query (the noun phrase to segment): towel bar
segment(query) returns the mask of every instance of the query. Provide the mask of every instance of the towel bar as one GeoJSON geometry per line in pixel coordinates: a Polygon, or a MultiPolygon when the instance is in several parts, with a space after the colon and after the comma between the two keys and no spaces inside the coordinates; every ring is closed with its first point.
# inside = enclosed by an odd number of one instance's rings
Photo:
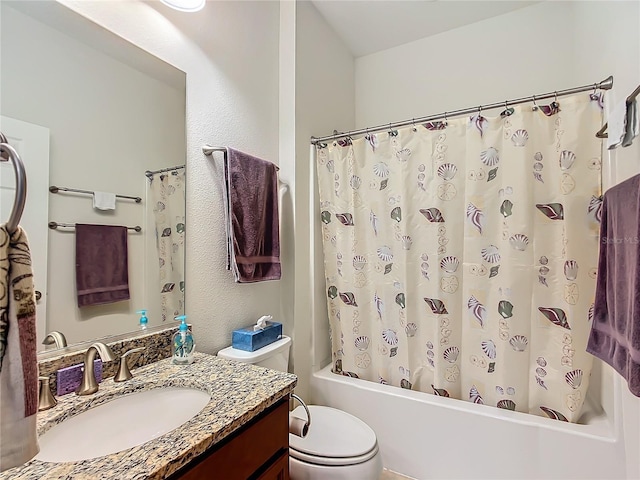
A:
{"type": "MultiPolygon", "coordinates": [[[[48,227],[51,229],[64,228],[75,228],[75,224],[53,222],[53,221],[48,223],[48,227]]],[[[141,232],[142,228],[140,226],[136,226],[132,227],[128,226],[126,228],[129,230],[134,230],[137,232],[141,232]]]]}
{"type": "MultiPolygon", "coordinates": [[[[90,195],[94,195],[95,192],[93,191],[84,190],[71,188],[54,186],[50,186],[48,190],[52,193],[58,193],[61,191],[66,191],[70,192],[86,194],[90,195]]],[[[115,196],[118,198],[122,198],[134,200],[137,203],[141,203],[142,199],[139,197],[123,195],[116,194],[115,196]]]]}

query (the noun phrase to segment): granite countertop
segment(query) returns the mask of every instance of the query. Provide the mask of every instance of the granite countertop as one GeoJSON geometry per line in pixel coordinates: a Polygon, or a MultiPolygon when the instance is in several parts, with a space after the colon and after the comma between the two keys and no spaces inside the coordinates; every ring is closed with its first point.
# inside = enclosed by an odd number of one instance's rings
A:
{"type": "MultiPolygon", "coordinates": [[[[170,358],[133,370],[134,378],[123,383],[114,383],[112,378],[102,381],[98,393],[87,396],[78,396],[72,393],[58,398],[58,406],[38,414],[38,434],[41,435],[53,426],[67,418],[126,394],[161,387],[189,387],[207,391],[212,398],[202,411],[186,423],[172,431],[142,445],[113,454],[89,460],[65,463],[51,463],[33,460],[20,467],[10,469],[0,474],[0,480],[88,479],[162,479],[172,474],[293,391],[297,376],[247,364],[227,360],[206,354],[196,353],[194,364],[185,366],[172,365],[170,358]]],[[[99,438],[99,432],[95,432],[96,442],[99,438]]]]}

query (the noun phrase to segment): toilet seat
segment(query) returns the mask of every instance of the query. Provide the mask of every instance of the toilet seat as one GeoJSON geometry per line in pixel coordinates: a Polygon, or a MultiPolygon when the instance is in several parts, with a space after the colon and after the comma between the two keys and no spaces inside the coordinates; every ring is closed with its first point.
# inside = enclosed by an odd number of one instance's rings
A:
{"type": "MultiPolygon", "coordinates": [[[[375,432],[366,424],[356,417],[340,410],[324,406],[310,405],[311,423],[307,436],[303,438],[289,434],[290,456],[301,461],[317,465],[336,466],[354,465],[368,461],[378,453],[378,447],[375,432]]],[[[300,405],[291,414],[301,418],[307,418],[303,409],[300,405]]]]}

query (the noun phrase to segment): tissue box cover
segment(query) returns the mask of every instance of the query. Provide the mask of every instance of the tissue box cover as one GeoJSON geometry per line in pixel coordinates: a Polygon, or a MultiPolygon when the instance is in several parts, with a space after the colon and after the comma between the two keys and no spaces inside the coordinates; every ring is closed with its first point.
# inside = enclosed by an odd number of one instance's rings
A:
{"type": "Polygon", "coordinates": [[[232,347],[236,349],[252,352],[276,341],[282,336],[282,324],[277,322],[267,322],[266,328],[254,331],[254,325],[243,329],[234,330],[232,336],[232,347]]]}

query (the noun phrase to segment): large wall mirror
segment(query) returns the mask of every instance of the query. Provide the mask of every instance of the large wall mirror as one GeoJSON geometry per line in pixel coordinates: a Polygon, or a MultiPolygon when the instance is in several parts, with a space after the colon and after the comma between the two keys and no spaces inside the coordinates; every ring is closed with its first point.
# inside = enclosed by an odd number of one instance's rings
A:
{"type": "MultiPolygon", "coordinates": [[[[21,224],[26,231],[31,245],[36,290],[42,294],[37,304],[38,343],[51,331],[61,331],[69,344],[139,330],[137,310],[146,309],[149,327],[172,323],[173,316],[184,313],[185,155],[185,74],[54,1],[5,1],[0,2],[1,26],[0,128],[22,157],[27,171],[28,197],[21,224]],[[139,226],[142,231],[128,230],[127,239],[129,300],[78,306],[76,268],[105,274],[85,259],[76,261],[77,238],[75,224],[139,226]],[[52,194],[51,186],[117,195],[115,210],[95,209],[93,194],[61,190],[52,194]],[[67,225],[52,229],[49,222],[67,225]]],[[[13,202],[13,171],[8,162],[0,163],[1,222],[5,222],[13,202]]],[[[91,242],[91,248],[104,248],[104,255],[113,258],[108,236],[91,242]]]]}

